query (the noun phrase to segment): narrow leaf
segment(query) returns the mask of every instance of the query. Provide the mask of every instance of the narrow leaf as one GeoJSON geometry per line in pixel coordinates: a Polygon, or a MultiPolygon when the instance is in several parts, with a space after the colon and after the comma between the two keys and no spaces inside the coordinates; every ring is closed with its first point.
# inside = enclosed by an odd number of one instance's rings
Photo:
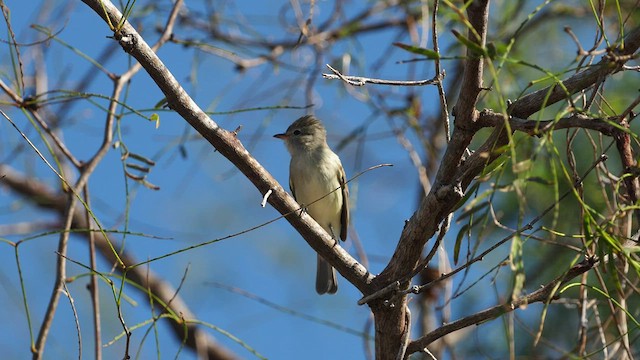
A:
{"type": "Polygon", "coordinates": [[[425,56],[429,59],[439,59],[440,55],[436,51],[411,45],[404,44],[396,42],[397,43],[393,43],[393,45],[412,53],[419,55],[425,56]]]}
{"type": "Polygon", "coordinates": [[[480,46],[476,43],[472,41],[471,40],[454,29],[452,30],[451,30],[453,34],[457,39],[460,42],[464,45],[475,54],[483,56],[487,54],[486,53],[485,49],[480,46]]]}

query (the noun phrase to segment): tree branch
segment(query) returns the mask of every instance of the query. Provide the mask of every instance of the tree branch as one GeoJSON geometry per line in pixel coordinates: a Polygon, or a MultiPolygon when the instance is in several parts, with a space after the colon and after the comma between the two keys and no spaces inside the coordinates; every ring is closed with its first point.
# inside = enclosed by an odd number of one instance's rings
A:
{"type": "Polygon", "coordinates": [[[620,44],[616,47],[609,50],[608,54],[599,62],[591,67],[572,76],[558,84],[530,93],[515,101],[509,108],[509,113],[513,116],[525,119],[544,108],[563,100],[574,94],[591,86],[607,76],[622,70],[625,63],[630,60],[632,55],[640,48],[640,27],[637,27],[628,33],[624,40],[624,47],[620,44]]]}
{"type": "MultiPolygon", "coordinates": [[[[620,125],[616,125],[615,118],[610,119],[592,118],[582,114],[574,114],[574,115],[556,120],[530,120],[514,117],[509,117],[509,125],[511,130],[524,132],[530,135],[540,135],[552,131],[571,128],[580,128],[598,131],[604,135],[611,136],[618,132],[624,132],[620,125]]],[[[479,128],[486,127],[496,127],[503,126],[505,121],[505,115],[486,109],[481,112],[476,124],[479,128]]]]}
{"type": "MultiPolygon", "coordinates": [[[[461,160],[474,134],[473,124],[477,118],[476,101],[481,90],[482,78],[483,58],[468,49],[460,96],[455,111],[454,131],[437,173],[435,183],[428,194],[421,202],[418,209],[405,225],[395,250],[389,263],[379,276],[374,279],[375,290],[378,290],[399,279],[403,279],[413,271],[419,263],[425,244],[436,232],[439,224],[464,195],[459,185],[452,181],[461,160]]],[[[405,330],[406,310],[407,296],[405,295],[390,303],[377,299],[369,303],[376,319],[375,325],[376,333],[376,355],[381,358],[392,358],[396,354],[405,330]]],[[[472,2],[467,9],[470,23],[469,37],[480,46],[484,48],[488,17],[488,0],[478,0],[472,2]]],[[[405,281],[399,285],[402,290],[409,288],[410,281],[405,281]]]]}
{"type": "Polygon", "coordinates": [[[327,64],[326,66],[334,73],[332,74],[323,73],[322,76],[326,79],[339,79],[352,86],[363,86],[368,83],[381,85],[404,86],[415,86],[434,85],[440,83],[444,77],[444,74],[440,74],[431,79],[423,80],[406,81],[398,80],[390,80],[353,76],[348,76],[341,74],[338,70],[327,64]]]}
{"type": "MultiPolygon", "coordinates": [[[[158,57],[129,23],[125,22],[121,29],[114,32],[114,37],[129,54],[139,61],[166,97],[169,107],[182,117],[255,185],[261,195],[273,190],[268,202],[288,220],[314,250],[322,256],[351,283],[364,293],[368,292],[373,275],[338,244],[306,213],[300,214],[298,204],[271,175],[244,147],[234,133],[221,128],[205,113],[200,109],[158,57]]],[[[123,16],[110,1],[82,0],[108,23],[117,24],[123,16]]]]}
{"type": "MultiPolygon", "coordinates": [[[[463,197],[462,189],[452,180],[460,162],[475,132],[473,124],[478,116],[478,112],[474,107],[481,89],[483,59],[468,50],[468,57],[465,67],[460,96],[456,105],[454,127],[454,131],[437,173],[435,183],[427,197],[423,199],[418,209],[406,224],[392,258],[388,265],[375,280],[381,288],[413,271],[419,260],[424,246],[437,230],[438,224],[447,216],[451,208],[463,197]]],[[[469,19],[474,28],[468,32],[480,34],[479,45],[484,46],[487,26],[488,6],[488,0],[474,1],[468,8],[469,19]]],[[[475,34],[469,37],[475,39],[475,34]]],[[[407,281],[403,286],[409,286],[407,281]]]]}

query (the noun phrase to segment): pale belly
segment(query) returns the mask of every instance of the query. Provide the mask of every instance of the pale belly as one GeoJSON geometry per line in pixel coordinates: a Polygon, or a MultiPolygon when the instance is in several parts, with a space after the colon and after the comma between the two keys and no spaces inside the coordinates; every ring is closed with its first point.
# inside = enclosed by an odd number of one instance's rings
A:
{"type": "MultiPolygon", "coordinates": [[[[340,236],[341,226],[342,192],[339,188],[340,184],[338,180],[338,170],[325,168],[321,172],[319,168],[312,171],[302,172],[294,171],[297,175],[292,177],[293,185],[295,193],[294,195],[298,203],[305,206],[309,215],[315,219],[326,231],[336,239],[340,236]],[[322,173],[332,175],[323,177],[322,173]],[[323,197],[325,198],[314,203],[313,202],[323,197]]],[[[296,166],[295,161],[291,163],[292,168],[296,166]]]]}

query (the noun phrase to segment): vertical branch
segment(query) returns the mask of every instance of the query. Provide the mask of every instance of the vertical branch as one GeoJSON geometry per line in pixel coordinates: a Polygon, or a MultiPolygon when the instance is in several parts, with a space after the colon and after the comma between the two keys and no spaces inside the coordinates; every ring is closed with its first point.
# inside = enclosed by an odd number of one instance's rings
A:
{"type": "Polygon", "coordinates": [[[58,255],[57,257],[55,281],[46,311],[38,335],[35,346],[32,350],[33,354],[32,359],[37,360],[42,359],[47,339],[59,301],[60,295],[64,289],[66,278],[66,258],[68,242],[77,200],[73,192],[69,192],[67,196],[66,207],[64,217],[64,225],[60,235],[57,251],[58,255]]]}
{"type": "MultiPolygon", "coordinates": [[[[38,336],[33,355],[33,359],[41,359],[42,357],[48,334],[53,321],[59,299],[60,293],[63,289],[64,282],[66,277],[66,262],[67,246],[74,213],[78,199],[77,195],[87,184],[91,175],[109,149],[113,135],[113,124],[115,111],[118,105],[117,99],[122,88],[122,85],[113,87],[114,89],[109,107],[104,129],[103,141],[92,158],[84,165],[80,168],[81,174],[73,189],[68,193],[67,200],[67,205],[64,216],[64,226],[61,233],[57,252],[58,252],[56,271],[56,278],[53,289],[45,315],[38,336]]],[[[89,212],[90,208],[84,209],[89,212]]]]}
{"type": "MultiPolygon", "coordinates": [[[[435,234],[438,225],[448,214],[450,210],[463,195],[458,184],[453,182],[461,160],[475,132],[473,122],[478,118],[478,111],[474,108],[481,89],[483,59],[468,50],[468,57],[465,67],[460,96],[456,105],[454,128],[453,134],[445,152],[436,176],[435,183],[428,196],[423,199],[418,209],[404,227],[395,251],[388,265],[377,278],[381,287],[387,286],[392,281],[402,278],[413,271],[419,260],[426,242],[435,234]]],[[[469,30],[469,34],[480,34],[479,45],[483,47],[486,36],[488,16],[488,0],[475,1],[468,9],[469,17],[473,27],[469,30]]],[[[476,39],[475,35],[469,38],[476,39]]],[[[408,287],[408,282],[403,285],[408,287]]]]}
{"type": "MultiPolygon", "coordinates": [[[[619,298],[618,302],[620,307],[616,306],[616,311],[613,316],[617,317],[618,328],[621,333],[617,334],[621,337],[621,348],[619,349],[620,355],[620,359],[633,359],[633,353],[629,336],[630,331],[627,316],[629,302],[628,304],[627,297],[629,296],[626,292],[628,282],[626,278],[622,277],[620,286],[616,288],[616,293],[619,298]]],[[[618,271],[622,274],[628,274],[630,266],[628,260],[622,260],[617,266],[618,271]]]]}
{"type": "MultiPolygon", "coordinates": [[[[418,263],[427,240],[433,236],[439,224],[463,195],[457,184],[452,183],[461,160],[475,132],[473,124],[479,115],[475,108],[482,84],[483,58],[468,50],[460,96],[455,111],[454,131],[436,176],[435,184],[428,195],[422,201],[418,209],[404,227],[400,239],[390,262],[374,282],[379,289],[398,279],[402,279],[413,271],[418,263]]],[[[369,303],[375,317],[376,339],[376,353],[378,358],[387,359],[395,357],[400,350],[399,346],[406,330],[406,310],[407,298],[406,293],[391,304],[378,300],[369,303]]],[[[483,48],[485,42],[488,17],[488,0],[477,0],[468,7],[468,14],[472,27],[469,31],[470,38],[483,48]]],[[[404,289],[408,288],[410,281],[404,281],[400,286],[404,289]]]]}
{"type": "MultiPolygon", "coordinates": [[[[462,158],[475,132],[473,125],[479,116],[476,107],[479,95],[482,89],[482,81],[484,61],[482,56],[476,53],[471,49],[467,49],[459,98],[452,112],[455,117],[453,135],[442,160],[441,165],[436,176],[436,189],[442,185],[451,183],[462,158]]],[[[469,37],[481,47],[485,46],[488,21],[488,0],[473,1],[467,9],[469,20],[473,27],[468,30],[469,37]]]]}
{"type": "MultiPolygon", "coordinates": [[[[624,171],[623,180],[625,184],[627,199],[630,204],[636,204],[638,200],[639,184],[637,176],[634,171],[637,167],[637,163],[633,155],[633,152],[631,146],[631,137],[628,131],[616,131],[613,136],[614,138],[624,171]]],[[[627,130],[629,129],[629,124],[626,119],[622,118],[620,122],[620,126],[627,130]]],[[[636,209],[634,212],[637,221],[640,221],[640,211],[636,209]]]]}
{"type": "Polygon", "coordinates": [[[433,49],[438,56],[434,59],[434,64],[436,76],[441,80],[436,83],[441,105],[441,111],[442,121],[444,126],[446,142],[449,143],[451,136],[450,122],[447,102],[443,84],[442,81],[444,77],[444,73],[441,68],[440,56],[440,52],[438,40],[437,18],[439,6],[439,0],[435,0],[433,5],[432,22],[432,33],[433,49]]]}
{"type": "MultiPolygon", "coordinates": [[[[94,356],[96,360],[102,360],[101,320],[98,282],[97,277],[96,250],[94,226],[88,211],[85,211],[85,220],[88,226],[87,229],[87,235],[89,243],[89,249],[90,267],[92,271],[88,288],[90,294],[93,311],[94,333],[94,356]]],[[[91,204],[88,187],[85,186],[83,190],[85,200],[88,207],[91,208],[91,204]]]]}

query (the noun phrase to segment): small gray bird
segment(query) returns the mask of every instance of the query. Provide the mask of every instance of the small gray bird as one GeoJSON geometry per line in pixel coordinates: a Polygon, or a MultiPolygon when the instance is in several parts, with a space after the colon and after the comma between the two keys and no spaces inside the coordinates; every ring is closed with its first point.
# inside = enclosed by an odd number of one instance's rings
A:
{"type": "MultiPolygon", "coordinates": [[[[313,218],[335,239],[346,240],[349,220],[348,191],[344,169],[339,158],[328,146],[326,140],[326,131],[322,123],[311,114],[298,119],[289,126],[285,133],[273,135],[275,137],[284,140],[287,148],[291,155],[289,184],[294,197],[298,203],[305,207],[309,215],[313,218]]],[[[334,294],[337,290],[337,280],[335,271],[318,253],[317,260],[316,291],[320,294],[334,294]]]]}

